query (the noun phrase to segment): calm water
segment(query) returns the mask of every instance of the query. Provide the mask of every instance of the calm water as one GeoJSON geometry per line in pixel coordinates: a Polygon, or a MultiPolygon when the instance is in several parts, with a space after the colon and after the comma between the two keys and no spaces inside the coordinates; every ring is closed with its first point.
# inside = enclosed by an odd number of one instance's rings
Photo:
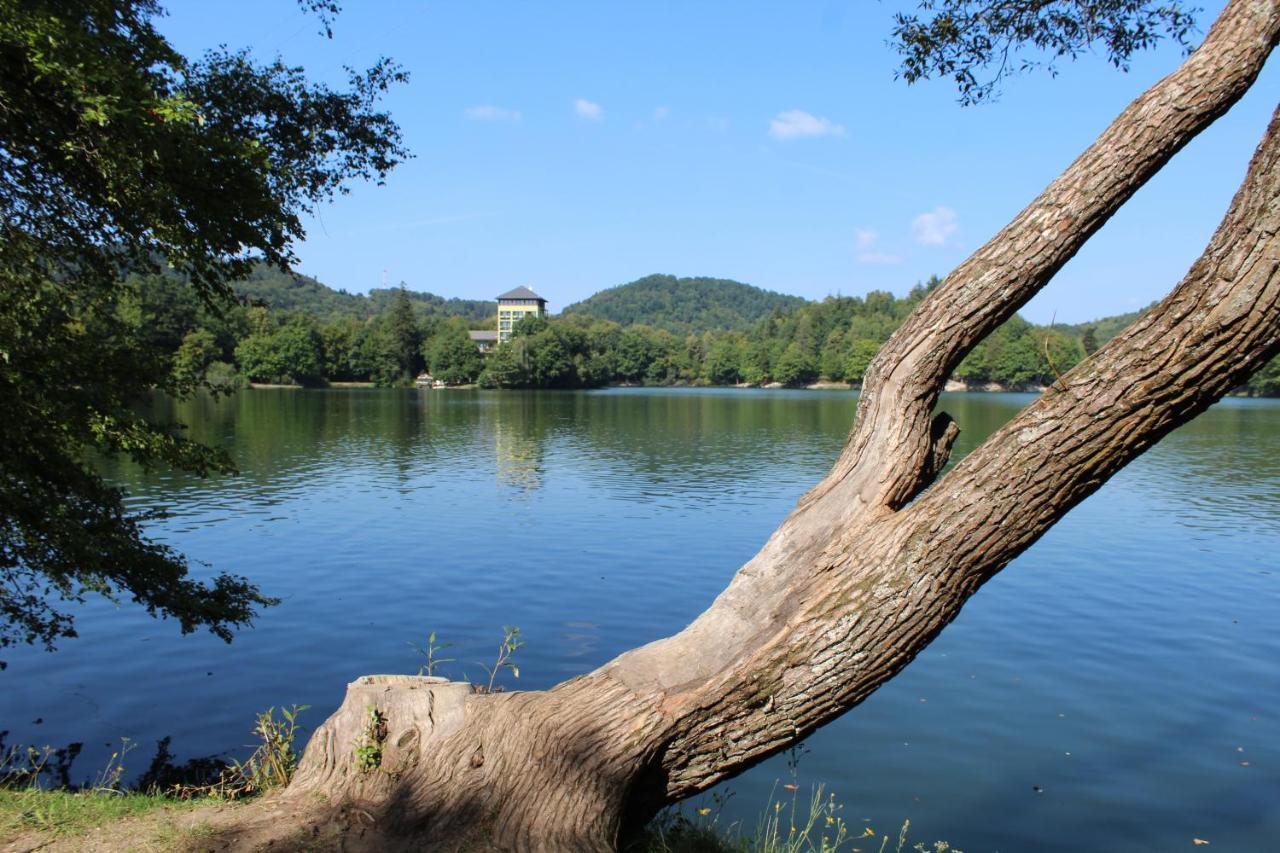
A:
{"type": "MultiPolygon", "coordinates": [[[[174,513],[153,532],[203,564],[248,575],[284,601],[229,646],[203,634],[180,639],[175,626],[99,602],[81,611],[81,636],[53,655],[12,649],[0,681],[0,726],[14,743],[87,741],[75,775],[89,777],[121,735],[142,742],[130,769],[143,770],[155,740],[169,734],[181,759],[246,745],[254,712],[273,704],[310,703],[306,719],[317,724],[339,703],[346,682],[365,673],[417,671],[414,643],[433,630],[452,646],[446,674],[479,678],[507,623],[526,634],[519,686],[538,689],[591,669],[629,647],[678,630],[705,606],[838,454],[857,399],[844,393],[618,390],[590,393],[248,392],[224,402],[198,401],[175,411],[197,438],[229,448],[243,473],[213,482],[113,468],[139,508],[167,505],[174,513]]],[[[1208,838],[1214,850],[1272,850],[1280,830],[1280,403],[1232,400],[1169,437],[1076,510],[978,594],[951,627],[899,677],[854,711],[812,737],[798,767],[801,784],[823,782],[845,802],[848,819],[883,831],[911,818],[914,838],[944,838],[966,850],[1176,850],[1208,838]]],[[[962,453],[1029,401],[1018,395],[956,395],[943,400],[963,427],[962,453]]],[[[756,815],[787,766],[779,757],[736,780],[726,819],[756,815]]]]}

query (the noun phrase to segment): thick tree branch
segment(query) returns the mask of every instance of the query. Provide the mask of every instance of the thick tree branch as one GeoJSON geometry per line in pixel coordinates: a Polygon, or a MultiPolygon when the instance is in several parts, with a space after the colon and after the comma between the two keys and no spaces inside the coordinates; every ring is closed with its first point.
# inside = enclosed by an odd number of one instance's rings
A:
{"type": "Polygon", "coordinates": [[[867,371],[857,421],[845,450],[831,474],[804,499],[803,506],[835,490],[840,500],[899,507],[908,499],[930,453],[929,422],[941,387],[966,353],[1032,298],[1108,219],[1111,215],[1192,139],[1235,103],[1254,81],[1280,36],[1279,0],[1232,0],[1220,15],[1201,46],[1183,65],[1132,102],[1082,155],[1009,224],[953,272],[925,300],[884,347],[867,371]]]}
{"type": "MultiPolygon", "coordinates": [[[[950,513],[956,526],[948,535],[972,536],[995,547],[1022,550],[1022,540],[1038,538],[1053,522],[1172,429],[1188,421],[1242,383],[1280,350],[1280,112],[1278,108],[1244,183],[1207,248],[1175,290],[1135,324],[1064,376],[1058,384],[961,462],[939,487],[910,508],[912,514],[950,513]]],[[[977,569],[977,554],[955,554],[956,570],[967,564],[980,574],[1000,568],[977,569]]]]}
{"type": "Polygon", "coordinates": [[[929,478],[936,452],[932,427],[933,409],[947,377],[968,351],[1033,296],[1107,218],[1182,147],[1237,100],[1257,76],[1280,35],[1280,0],[1231,0],[1198,51],[1132,103],[1090,147],[1025,210],[938,286],[885,345],[868,370],[850,440],[829,475],[803,498],[791,514],[706,612],[679,634],[623,655],[610,668],[617,678],[640,692],[655,687],[672,692],[710,680],[784,630],[796,605],[795,588],[839,556],[832,532],[862,528],[905,504],[929,478]]]}

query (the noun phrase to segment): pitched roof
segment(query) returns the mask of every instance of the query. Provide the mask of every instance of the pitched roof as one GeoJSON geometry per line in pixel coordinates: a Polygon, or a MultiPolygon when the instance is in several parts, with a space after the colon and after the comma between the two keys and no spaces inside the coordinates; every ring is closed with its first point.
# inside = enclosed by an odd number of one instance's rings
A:
{"type": "Polygon", "coordinates": [[[498,338],[498,332],[495,330],[472,330],[468,333],[471,341],[496,341],[498,338]]]}
{"type": "Polygon", "coordinates": [[[536,299],[545,302],[546,300],[525,286],[521,286],[496,297],[500,300],[505,299],[536,299]]]}

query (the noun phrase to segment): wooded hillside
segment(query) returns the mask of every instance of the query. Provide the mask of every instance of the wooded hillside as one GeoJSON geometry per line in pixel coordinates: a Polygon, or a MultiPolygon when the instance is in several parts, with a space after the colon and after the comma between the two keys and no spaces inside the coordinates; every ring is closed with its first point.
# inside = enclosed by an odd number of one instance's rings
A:
{"type": "Polygon", "coordinates": [[[645,325],[677,334],[701,333],[707,331],[745,331],[774,311],[797,308],[808,301],[800,297],[781,294],[732,280],[702,277],[681,278],[657,274],[603,290],[580,302],[569,305],[562,310],[564,315],[579,315],[626,325],[645,325]]]}

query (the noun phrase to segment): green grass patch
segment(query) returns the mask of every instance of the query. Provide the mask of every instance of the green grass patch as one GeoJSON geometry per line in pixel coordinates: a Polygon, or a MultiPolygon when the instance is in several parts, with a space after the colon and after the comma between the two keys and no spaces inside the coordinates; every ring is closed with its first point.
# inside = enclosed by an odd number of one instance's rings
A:
{"type": "Polygon", "coordinates": [[[132,792],[124,793],[74,792],[30,788],[19,790],[0,790],[0,839],[12,839],[30,831],[57,837],[76,836],[117,821],[149,814],[161,809],[173,812],[194,810],[209,802],[175,800],[169,797],[132,792]]]}

